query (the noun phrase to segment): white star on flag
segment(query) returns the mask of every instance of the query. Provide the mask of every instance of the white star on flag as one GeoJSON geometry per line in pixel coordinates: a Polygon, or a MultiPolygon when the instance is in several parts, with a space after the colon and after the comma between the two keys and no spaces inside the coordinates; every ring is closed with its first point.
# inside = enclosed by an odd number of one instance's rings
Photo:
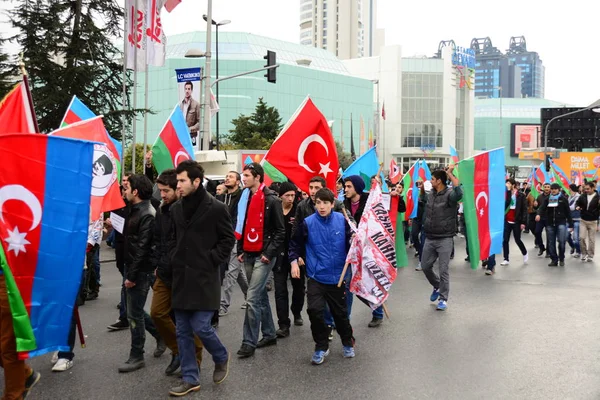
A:
{"type": "Polygon", "coordinates": [[[483,216],[484,212],[484,209],[480,209],[480,216],[483,216]]]}
{"type": "Polygon", "coordinates": [[[25,245],[31,243],[25,239],[27,233],[20,233],[17,226],[13,231],[8,230],[9,237],[4,239],[9,245],[7,252],[13,250],[17,257],[20,251],[25,253],[26,251],[25,245]]]}
{"type": "Polygon", "coordinates": [[[320,169],[319,174],[323,174],[326,179],[329,172],[333,172],[333,171],[330,167],[331,162],[329,162],[325,164],[319,163],[320,167],[321,165],[321,171],[320,169]]]}

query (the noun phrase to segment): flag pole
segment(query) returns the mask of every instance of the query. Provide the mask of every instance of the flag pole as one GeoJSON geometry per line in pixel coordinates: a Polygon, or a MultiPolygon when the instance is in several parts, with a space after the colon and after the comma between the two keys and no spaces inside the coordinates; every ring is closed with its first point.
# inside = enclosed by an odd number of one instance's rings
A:
{"type": "Polygon", "coordinates": [[[390,316],[389,311],[385,302],[382,305],[383,310],[388,320],[390,319],[390,316]]]}
{"type": "Polygon", "coordinates": [[[23,52],[21,52],[19,58],[19,66],[21,70],[22,77],[23,83],[25,86],[25,91],[26,89],[28,103],[34,126],[36,134],[41,132],[38,125],[37,118],[34,107],[33,102],[32,96],[29,84],[27,72],[25,68],[25,65],[23,57],[23,52]]]}
{"type": "MultiPolygon", "coordinates": [[[[145,154],[147,150],[147,140],[148,118],[148,111],[147,113],[148,108],[149,76],[149,67],[147,63],[147,56],[146,59],[145,81],[144,88],[144,95],[145,99],[144,108],[146,110],[144,113],[144,129],[143,154],[145,154]]],[[[146,161],[143,164],[143,170],[144,176],[146,173],[146,161]]]]}
{"type": "Polygon", "coordinates": [[[125,173],[125,168],[124,157],[126,150],[126,123],[127,121],[125,113],[127,105],[127,40],[128,34],[127,29],[128,11],[126,5],[125,9],[124,24],[124,39],[123,56],[122,97],[122,127],[121,132],[122,136],[121,141],[122,148],[121,171],[121,183],[125,173]]]}

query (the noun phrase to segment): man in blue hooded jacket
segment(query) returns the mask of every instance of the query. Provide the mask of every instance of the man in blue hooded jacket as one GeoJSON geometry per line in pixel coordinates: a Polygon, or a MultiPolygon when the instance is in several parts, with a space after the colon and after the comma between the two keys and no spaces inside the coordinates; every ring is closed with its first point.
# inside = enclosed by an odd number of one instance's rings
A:
{"type": "Polygon", "coordinates": [[[292,278],[300,278],[300,270],[298,264],[298,258],[300,254],[306,254],[306,274],[308,278],[307,287],[307,312],[310,318],[312,335],[315,342],[315,352],[312,358],[312,364],[317,365],[322,364],[325,358],[329,353],[328,328],[325,322],[324,315],[325,303],[329,306],[335,322],[337,331],[341,338],[343,346],[343,357],[348,358],[355,357],[353,333],[348,317],[345,294],[345,284],[338,288],[337,284],[342,273],[349,248],[352,232],[343,215],[332,211],[335,203],[334,195],[329,189],[323,188],[316,193],[315,198],[317,213],[306,218],[297,228],[290,243],[289,258],[291,262],[291,272],[292,278]]]}

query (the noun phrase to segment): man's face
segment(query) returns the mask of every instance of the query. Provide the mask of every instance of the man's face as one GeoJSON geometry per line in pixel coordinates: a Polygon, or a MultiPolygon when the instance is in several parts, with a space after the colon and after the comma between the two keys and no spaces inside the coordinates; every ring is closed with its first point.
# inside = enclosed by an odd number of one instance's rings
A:
{"type": "Polygon", "coordinates": [[[192,92],[192,86],[188,84],[186,84],[185,87],[185,98],[187,99],[191,98],[192,92]]]}
{"type": "Polygon", "coordinates": [[[551,194],[555,196],[559,194],[560,190],[559,188],[554,188],[552,189],[551,190],[551,194]]]}
{"type": "Polygon", "coordinates": [[[226,188],[231,189],[239,186],[239,183],[237,179],[237,175],[233,173],[228,173],[225,177],[225,179],[224,184],[226,188]]]}
{"type": "Polygon", "coordinates": [[[513,186],[511,182],[506,182],[506,185],[505,183],[507,190],[511,191],[513,190],[513,186]]]}
{"type": "Polygon", "coordinates": [[[252,174],[251,171],[247,169],[243,171],[243,179],[244,187],[247,188],[252,188],[256,186],[258,184],[260,184],[260,177],[258,174],[255,178],[252,174]]]}
{"type": "Polygon", "coordinates": [[[294,201],[296,195],[295,191],[289,191],[280,196],[282,200],[282,205],[286,207],[288,207],[292,205],[294,201]]]}
{"type": "Polygon", "coordinates": [[[303,200],[309,197],[308,193],[307,193],[303,191],[301,192],[301,196],[303,200]]]}
{"type": "Polygon", "coordinates": [[[224,184],[219,184],[216,189],[216,193],[217,195],[221,195],[225,193],[226,192],[226,188],[224,184]]]}
{"type": "Polygon", "coordinates": [[[430,181],[432,185],[432,188],[437,191],[441,186],[442,185],[442,181],[441,180],[436,178],[432,176],[432,177],[430,181]]]}
{"type": "Polygon", "coordinates": [[[328,216],[332,212],[334,205],[334,204],[328,201],[324,201],[320,199],[317,199],[315,203],[317,212],[318,212],[320,216],[324,217],[328,216]]]}
{"type": "Polygon", "coordinates": [[[585,185],[584,187],[585,193],[590,195],[594,193],[594,189],[590,186],[589,185],[585,185]]]}
{"type": "Polygon", "coordinates": [[[402,185],[397,185],[395,189],[397,194],[398,194],[398,196],[402,195],[403,191],[403,189],[404,189],[402,185]]]}
{"type": "Polygon", "coordinates": [[[135,190],[132,192],[130,185],[127,185],[125,191],[125,196],[124,194],[125,199],[132,203],[136,201],[135,200],[137,196],[137,190],[135,190]]]}
{"type": "Polygon", "coordinates": [[[343,189],[343,182],[339,181],[337,181],[336,186],[336,188],[338,192],[343,189]]]}
{"type": "Polygon", "coordinates": [[[315,196],[318,191],[319,190],[323,188],[321,182],[310,182],[309,185],[309,193],[310,197],[313,202],[315,201],[315,196]]]}
{"type": "Polygon", "coordinates": [[[157,186],[160,192],[161,198],[165,205],[166,204],[170,204],[176,201],[178,198],[177,192],[170,187],[171,186],[160,184],[162,183],[157,183],[157,186]]]}
{"type": "Polygon", "coordinates": [[[357,195],[357,193],[351,181],[347,181],[344,183],[345,189],[345,196],[350,199],[357,195]]]}
{"type": "Polygon", "coordinates": [[[550,186],[549,184],[545,184],[543,187],[543,190],[546,195],[549,193],[550,193],[550,186]]]}
{"type": "Polygon", "coordinates": [[[122,185],[124,188],[125,190],[129,185],[128,176],[124,176],[123,179],[122,185]]]}
{"type": "Polygon", "coordinates": [[[185,197],[191,194],[196,191],[201,183],[200,179],[197,178],[192,182],[188,176],[187,171],[177,174],[177,190],[180,197],[185,197]]]}

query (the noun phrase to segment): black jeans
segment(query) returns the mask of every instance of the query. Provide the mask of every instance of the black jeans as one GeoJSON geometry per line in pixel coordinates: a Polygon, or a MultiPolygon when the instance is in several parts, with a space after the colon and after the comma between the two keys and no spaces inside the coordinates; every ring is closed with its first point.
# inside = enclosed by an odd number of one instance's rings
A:
{"type": "Polygon", "coordinates": [[[149,314],[143,309],[146,302],[150,286],[150,273],[139,273],[136,279],[135,286],[127,289],[127,315],[130,327],[131,337],[131,345],[130,358],[139,359],[143,359],[144,356],[145,334],[146,329],[157,341],[160,337],[159,334],[149,314]]]}
{"type": "Polygon", "coordinates": [[[307,282],[307,312],[310,318],[312,335],[315,342],[315,351],[327,351],[329,347],[329,343],[328,339],[329,331],[324,319],[324,314],[325,304],[328,305],[336,325],[336,329],[342,340],[343,346],[353,346],[353,331],[348,318],[347,311],[345,293],[345,284],[338,288],[336,284],[330,285],[323,284],[309,278],[307,282]]]}
{"type": "Polygon", "coordinates": [[[97,243],[90,251],[86,253],[86,268],[84,290],[86,296],[99,293],[99,288],[97,272],[94,266],[94,259],[96,255],[99,251],[99,246],[97,243]]]}
{"type": "Polygon", "coordinates": [[[546,220],[541,220],[538,222],[536,222],[535,237],[535,244],[538,245],[540,252],[544,252],[546,249],[542,235],[543,232],[546,227],[546,220]]]}
{"type": "Polygon", "coordinates": [[[278,323],[280,328],[292,326],[289,316],[289,308],[294,316],[299,316],[304,306],[305,290],[305,267],[300,267],[300,279],[291,278],[291,265],[286,258],[274,271],[275,298],[278,323]],[[288,278],[290,276],[292,287],[292,297],[291,308],[289,305],[288,278]]]}
{"type": "Polygon", "coordinates": [[[412,221],[410,235],[411,233],[411,240],[415,249],[416,252],[420,254],[421,252],[421,242],[420,238],[422,230],[422,222],[414,219],[412,221]]]}
{"type": "Polygon", "coordinates": [[[125,278],[124,251],[124,244],[120,242],[115,242],[115,252],[116,266],[120,273],[122,277],[121,295],[120,297],[119,320],[123,321],[127,320],[127,312],[126,289],[124,285],[125,278]]]}
{"type": "Polygon", "coordinates": [[[515,223],[511,224],[505,221],[504,227],[503,240],[503,255],[505,260],[509,261],[509,243],[511,232],[513,234],[515,242],[518,246],[522,254],[523,255],[527,254],[527,250],[521,239],[521,228],[520,224],[515,223]]]}
{"type": "Polygon", "coordinates": [[[73,312],[69,331],[68,340],[68,344],[71,350],[67,352],[62,351],[58,352],[58,359],[67,359],[72,361],[74,357],[74,351],[73,353],[75,343],[76,329],[76,319],[75,312],[73,312]]]}
{"type": "Polygon", "coordinates": [[[528,216],[528,229],[531,233],[535,234],[536,227],[536,223],[535,218],[537,214],[535,213],[529,213],[528,216]]]}

